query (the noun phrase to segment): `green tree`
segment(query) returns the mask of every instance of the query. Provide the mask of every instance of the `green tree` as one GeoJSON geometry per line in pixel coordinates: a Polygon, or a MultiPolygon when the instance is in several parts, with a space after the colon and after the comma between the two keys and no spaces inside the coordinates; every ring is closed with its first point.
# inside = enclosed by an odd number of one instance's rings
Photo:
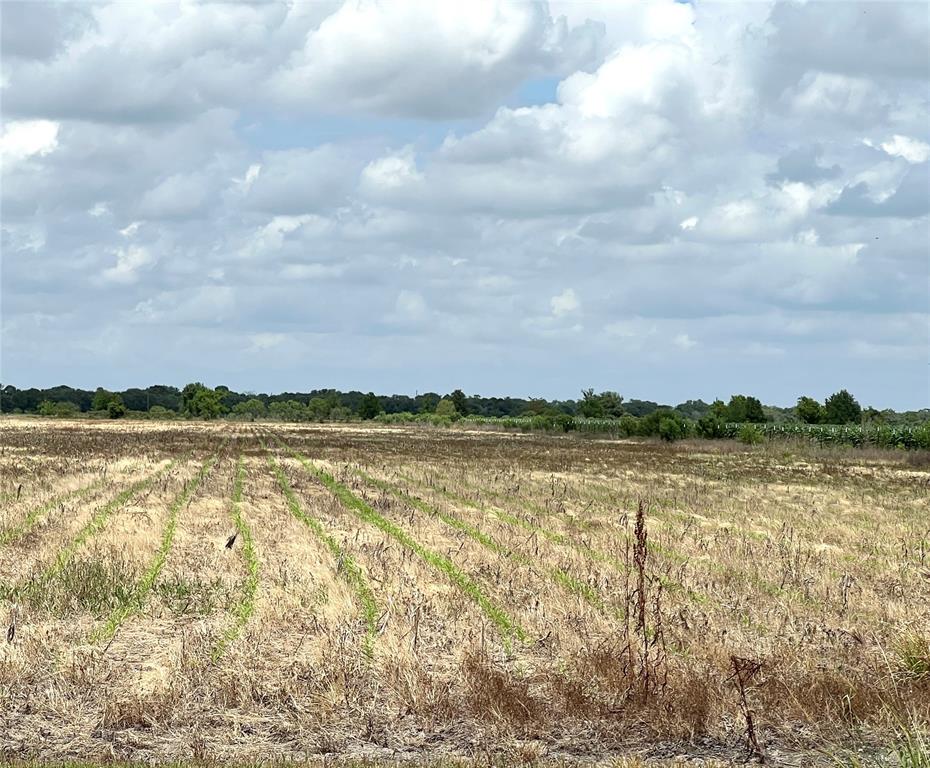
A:
{"type": "Polygon", "coordinates": [[[766,419],[761,403],[757,398],[743,395],[733,395],[730,400],[727,406],[727,421],[737,423],[749,422],[754,423],[764,423],[766,419]]]}
{"type": "Polygon", "coordinates": [[[239,403],[244,401],[244,397],[233,392],[226,386],[219,385],[213,388],[220,397],[220,400],[223,406],[224,412],[229,412],[239,403]]]}
{"type": "Polygon", "coordinates": [[[69,401],[59,401],[43,400],[37,407],[37,411],[40,415],[54,417],[72,417],[77,415],[80,411],[77,405],[69,401]]]}
{"type": "Polygon", "coordinates": [[[148,411],[149,417],[153,419],[171,419],[176,417],[176,412],[161,405],[152,405],[148,411]]]}
{"type": "Polygon", "coordinates": [[[265,404],[257,398],[249,398],[251,399],[236,404],[232,409],[234,414],[246,417],[251,421],[265,416],[267,412],[265,404]]]}
{"type": "Polygon", "coordinates": [[[603,418],[605,414],[603,404],[599,396],[595,394],[593,387],[582,391],[582,400],[577,407],[581,416],[588,418],[603,418]]]}
{"type": "Polygon", "coordinates": [[[192,403],[195,396],[198,391],[205,388],[203,384],[199,382],[194,382],[186,385],[181,392],[181,412],[187,415],[195,415],[192,410],[192,403]]]}
{"type": "Polygon", "coordinates": [[[213,419],[222,415],[226,410],[222,401],[223,393],[209,388],[198,381],[185,386],[181,393],[182,411],[186,416],[205,419],[213,419]]]}
{"type": "Polygon", "coordinates": [[[453,419],[457,418],[459,415],[452,400],[448,398],[443,398],[437,405],[435,411],[436,415],[453,419]]]}
{"type": "Polygon", "coordinates": [[[291,422],[298,422],[307,420],[309,415],[307,409],[301,402],[292,399],[286,401],[280,400],[272,402],[268,410],[272,417],[282,421],[291,422]]]}
{"type": "Polygon", "coordinates": [[[428,393],[420,394],[415,399],[420,413],[430,413],[434,412],[436,407],[441,399],[439,395],[435,393],[430,392],[428,393]]]}
{"type": "Polygon", "coordinates": [[[379,399],[373,392],[369,392],[362,399],[358,409],[358,414],[360,418],[367,420],[374,419],[381,411],[381,407],[379,399]]]}
{"type": "Polygon", "coordinates": [[[765,423],[767,419],[764,412],[763,407],[759,399],[751,396],[746,398],[746,421],[753,423],[765,423]]]}
{"type": "Polygon", "coordinates": [[[677,414],[672,415],[670,414],[661,416],[658,423],[658,434],[662,440],[669,442],[673,442],[681,439],[687,436],[687,423],[677,414]]]}
{"type": "MultiPolygon", "coordinates": [[[[109,404],[114,398],[118,398],[119,396],[99,386],[95,391],[92,402],[91,409],[97,411],[102,411],[107,410],[109,404]]],[[[119,402],[122,402],[121,397],[119,402]]]]}
{"type": "Polygon", "coordinates": [[[541,398],[531,398],[527,403],[525,410],[523,415],[530,415],[528,416],[556,413],[545,399],[541,398]]]}
{"type": "Polygon", "coordinates": [[[882,425],[886,422],[886,417],[885,413],[871,406],[863,410],[862,414],[863,420],[871,424],[878,425],[882,425]]]}
{"type": "Polygon", "coordinates": [[[574,418],[571,414],[563,413],[557,413],[553,418],[553,425],[556,430],[564,432],[575,431],[575,423],[574,418]]]}
{"type": "Polygon", "coordinates": [[[693,420],[697,420],[707,415],[710,409],[710,405],[699,399],[697,400],[688,400],[676,406],[674,410],[686,418],[693,420]]]}
{"type": "Polygon", "coordinates": [[[195,390],[187,403],[186,412],[190,415],[199,418],[210,420],[217,418],[223,414],[224,410],[222,403],[221,395],[214,390],[201,385],[200,388],[195,390]]]}
{"type": "Polygon", "coordinates": [[[824,409],[825,423],[832,424],[841,424],[858,423],[861,418],[861,406],[847,390],[843,389],[826,399],[824,409]]]}
{"type": "Polygon", "coordinates": [[[727,421],[734,423],[741,423],[746,421],[747,408],[746,403],[746,397],[742,395],[732,395],[727,405],[727,421]]]}
{"type": "Polygon", "coordinates": [[[325,421],[329,416],[332,410],[337,405],[334,398],[315,397],[310,399],[307,405],[308,420],[320,422],[325,421]]]}
{"type": "Polygon", "coordinates": [[[337,405],[331,409],[329,413],[329,419],[338,422],[347,422],[351,420],[353,415],[352,411],[346,407],[341,405],[337,405]]]}
{"type": "Polygon", "coordinates": [[[458,414],[463,416],[468,414],[468,407],[466,395],[464,393],[461,389],[455,389],[449,396],[449,398],[452,402],[458,414]]]}
{"type": "Polygon", "coordinates": [[[824,407],[816,400],[810,397],[803,396],[798,399],[796,407],[796,412],[799,419],[805,423],[810,424],[818,424],[822,422],[824,418],[824,407]]]}
{"type": "Polygon", "coordinates": [[[627,413],[627,409],[623,405],[624,399],[620,394],[614,391],[604,391],[595,395],[593,388],[582,390],[582,399],[578,404],[577,409],[579,414],[588,418],[619,418],[627,413]]]}
{"type": "Polygon", "coordinates": [[[615,391],[604,391],[598,396],[600,400],[603,412],[605,417],[618,418],[626,413],[623,404],[624,398],[615,391]]]}
{"type": "Polygon", "coordinates": [[[707,408],[706,412],[698,421],[696,427],[697,434],[706,438],[719,438],[724,437],[726,431],[725,427],[728,422],[728,409],[726,404],[720,399],[715,399],[707,408]]]}
{"type": "Polygon", "coordinates": [[[117,394],[112,396],[107,404],[106,408],[109,418],[114,419],[121,418],[125,415],[127,410],[121,397],[117,394]]]}

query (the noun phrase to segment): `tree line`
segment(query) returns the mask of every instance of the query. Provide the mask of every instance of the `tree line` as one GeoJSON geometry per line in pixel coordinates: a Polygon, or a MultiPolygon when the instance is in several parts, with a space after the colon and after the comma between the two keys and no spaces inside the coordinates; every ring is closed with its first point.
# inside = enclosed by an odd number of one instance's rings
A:
{"type": "Polygon", "coordinates": [[[741,423],[872,424],[895,425],[920,424],[930,418],[930,409],[907,412],[862,408],[854,396],[844,389],[821,401],[802,395],[793,408],[763,405],[757,397],[735,394],[726,401],[689,400],[674,406],[646,400],[626,399],[615,391],[583,390],[578,400],[468,396],[459,388],[447,394],[386,395],[329,389],[273,394],[234,391],[225,386],[210,387],[195,381],[181,388],[163,385],[114,391],[98,388],[92,391],[62,386],[45,389],[19,389],[11,385],[0,386],[0,413],[36,413],[49,416],[75,416],[83,413],[101,417],[143,416],[150,418],[207,418],[275,419],[283,421],[343,421],[380,418],[389,421],[424,419],[455,420],[462,417],[501,418],[532,417],[567,424],[566,418],[605,419],[635,418],[667,425],[691,422],[707,437],[723,433],[725,424],[741,423]]]}

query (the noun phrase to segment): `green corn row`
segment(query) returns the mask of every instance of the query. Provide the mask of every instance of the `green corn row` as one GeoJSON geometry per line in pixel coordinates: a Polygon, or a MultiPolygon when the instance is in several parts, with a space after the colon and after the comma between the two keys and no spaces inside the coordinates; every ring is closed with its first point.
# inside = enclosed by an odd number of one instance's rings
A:
{"type": "Polygon", "coordinates": [[[152,486],[158,478],[166,473],[176,464],[175,460],[171,462],[148,477],[138,481],[122,491],[97,511],[66,548],[60,551],[54,563],[45,571],[40,579],[40,583],[47,583],[61,572],[70,561],[76,552],[93,536],[102,530],[113,513],[127,503],[131,498],[152,486]]]}
{"type": "Polygon", "coordinates": [[[105,479],[101,478],[76,490],[58,495],[42,505],[30,511],[18,525],[6,529],[0,532],[0,547],[10,544],[20,539],[31,530],[41,516],[46,515],[57,506],[73,499],[81,500],[89,496],[103,485],[105,479]]]}
{"type": "MultiPolygon", "coordinates": [[[[355,474],[368,484],[378,488],[400,499],[405,503],[431,516],[435,516],[449,526],[461,531],[490,551],[505,557],[520,565],[527,566],[533,565],[530,558],[508,549],[500,544],[483,531],[465,522],[458,517],[431,506],[420,499],[399,489],[391,484],[373,477],[356,468],[355,474]]],[[[558,567],[549,567],[544,570],[555,581],[567,590],[580,596],[599,611],[603,613],[607,610],[597,591],[591,586],[580,581],[558,567]]]]}
{"type": "Polygon", "coordinates": [[[501,632],[505,638],[513,636],[524,642],[527,638],[523,629],[500,608],[487,597],[478,585],[449,559],[428,549],[414,539],[404,530],[378,513],[365,502],[325,471],[317,467],[299,453],[290,451],[301,464],[339,499],[343,506],[352,511],[361,519],[375,526],[413,552],[426,562],[447,576],[462,592],[470,597],[501,632]]]}
{"type": "Polygon", "coordinates": [[[187,482],[182,491],[171,504],[167,523],[163,531],[160,546],[154,558],[138,583],[130,601],[112,611],[104,625],[92,634],[91,641],[98,642],[110,639],[125,620],[142,609],[155,583],[163,568],[173,543],[180,511],[190,499],[216,463],[215,455],[203,465],[197,475],[187,482]]]}
{"type": "Polygon", "coordinates": [[[352,588],[361,604],[363,616],[367,631],[365,645],[366,654],[370,655],[373,641],[377,634],[379,609],[364,573],[357,563],[325,529],[320,521],[304,511],[278,463],[269,454],[267,458],[270,467],[285,495],[289,509],[293,516],[308,526],[317,539],[323,543],[339,566],[339,571],[352,588]]]}
{"type": "Polygon", "coordinates": [[[219,659],[228,647],[240,633],[254,611],[255,599],[259,581],[259,565],[251,533],[251,529],[241,513],[241,503],[245,472],[242,455],[240,454],[237,461],[231,506],[231,511],[238,536],[243,544],[241,550],[248,575],[244,581],[242,597],[236,607],[233,621],[212,652],[213,661],[219,659]]]}

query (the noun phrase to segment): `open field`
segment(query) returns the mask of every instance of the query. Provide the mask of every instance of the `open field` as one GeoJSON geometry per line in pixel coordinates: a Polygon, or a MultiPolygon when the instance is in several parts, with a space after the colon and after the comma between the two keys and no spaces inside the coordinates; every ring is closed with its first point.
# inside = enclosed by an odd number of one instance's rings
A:
{"type": "Polygon", "coordinates": [[[864,766],[885,757],[904,730],[919,740],[930,722],[930,471],[913,454],[698,442],[667,445],[591,438],[393,427],[283,427],[277,424],[77,422],[0,420],[0,618],[6,637],[0,637],[0,759],[239,761],[335,756],[361,760],[469,760],[484,764],[534,761],[729,765],[761,753],[773,765],[844,765],[844,750],[860,750],[864,766]]]}

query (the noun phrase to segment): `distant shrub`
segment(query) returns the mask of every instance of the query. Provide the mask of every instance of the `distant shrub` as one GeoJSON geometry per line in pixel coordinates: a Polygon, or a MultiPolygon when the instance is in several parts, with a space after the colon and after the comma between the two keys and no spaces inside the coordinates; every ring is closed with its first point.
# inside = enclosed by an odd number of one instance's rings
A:
{"type": "Polygon", "coordinates": [[[726,407],[726,418],[732,422],[766,423],[766,418],[761,403],[757,398],[751,396],[739,395],[733,395],[726,407]]]}
{"type": "Polygon", "coordinates": [[[305,406],[300,402],[292,399],[285,401],[281,400],[272,402],[267,410],[271,417],[278,420],[288,422],[299,422],[307,420],[307,412],[305,406]]]}
{"type": "MultiPolygon", "coordinates": [[[[726,420],[726,407],[721,403],[696,422],[684,417],[677,411],[663,408],[641,417],[626,415],[620,418],[593,418],[554,413],[509,417],[491,417],[472,415],[464,418],[466,423],[486,425],[504,429],[560,431],[576,431],[586,434],[626,437],[658,437],[670,441],[693,437],[712,439],[735,439],[751,445],[766,440],[800,439],[814,441],[822,445],[873,446],[900,449],[930,449],[930,420],[918,426],[877,425],[868,427],[859,425],[814,425],[797,422],[772,423],[732,422],[726,420]]],[[[396,414],[379,419],[388,423],[422,422],[435,414],[396,414]]]]}
{"type": "Polygon", "coordinates": [[[68,401],[59,401],[57,402],[46,400],[41,402],[37,408],[37,414],[44,416],[64,418],[76,416],[80,411],[77,405],[68,401]]]}
{"type": "Polygon", "coordinates": [[[753,445],[761,443],[764,437],[763,432],[760,428],[755,425],[750,423],[746,423],[741,426],[737,435],[737,439],[741,442],[748,445],[753,445]]]}
{"type": "Polygon", "coordinates": [[[689,436],[689,423],[678,413],[670,409],[662,408],[638,420],[638,435],[643,436],[657,436],[668,442],[678,440],[689,436]]]}
{"type": "Polygon", "coordinates": [[[440,417],[446,418],[452,421],[457,420],[460,415],[451,399],[447,398],[443,398],[436,406],[435,414],[440,417]]]}
{"type": "Polygon", "coordinates": [[[329,418],[331,410],[339,404],[331,397],[314,397],[307,403],[306,410],[309,420],[319,422],[325,421],[329,418]]]}
{"type": "Polygon", "coordinates": [[[567,432],[574,431],[575,427],[575,422],[574,417],[569,414],[562,413],[553,417],[553,427],[556,431],[567,432]]]}
{"type": "Polygon", "coordinates": [[[400,412],[396,413],[381,413],[375,417],[375,421],[386,424],[398,424],[413,423],[417,421],[417,416],[410,412],[400,412]]]}
{"type": "Polygon", "coordinates": [[[682,419],[669,416],[666,416],[660,419],[658,427],[658,433],[662,440],[669,442],[673,442],[681,439],[687,436],[687,426],[682,419]]]}
{"type": "Polygon", "coordinates": [[[530,417],[530,421],[529,428],[533,430],[550,431],[553,429],[553,421],[552,417],[547,415],[538,414],[530,417]]]}
{"type": "Polygon", "coordinates": [[[249,399],[235,404],[232,409],[232,413],[236,416],[253,421],[257,418],[261,418],[267,415],[267,409],[263,401],[256,398],[249,399]]]}
{"type": "Polygon", "coordinates": [[[727,434],[726,423],[724,419],[712,414],[707,414],[698,421],[697,426],[697,433],[702,437],[710,439],[724,438],[727,434]]]}
{"type": "Polygon", "coordinates": [[[619,419],[618,428],[620,435],[626,437],[637,435],[639,427],[639,420],[637,417],[630,415],[625,415],[619,419]]]}
{"type": "Polygon", "coordinates": [[[122,398],[118,395],[102,388],[103,387],[98,387],[94,395],[91,405],[91,410],[98,411],[106,411],[110,402],[115,399],[118,399],[122,403],[122,398]]]}
{"type": "Polygon", "coordinates": [[[343,422],[352,421],[354,414],[350,409],[343,406],[335,406],[330,412],[329,417],[331,421],[343,422]]]}

